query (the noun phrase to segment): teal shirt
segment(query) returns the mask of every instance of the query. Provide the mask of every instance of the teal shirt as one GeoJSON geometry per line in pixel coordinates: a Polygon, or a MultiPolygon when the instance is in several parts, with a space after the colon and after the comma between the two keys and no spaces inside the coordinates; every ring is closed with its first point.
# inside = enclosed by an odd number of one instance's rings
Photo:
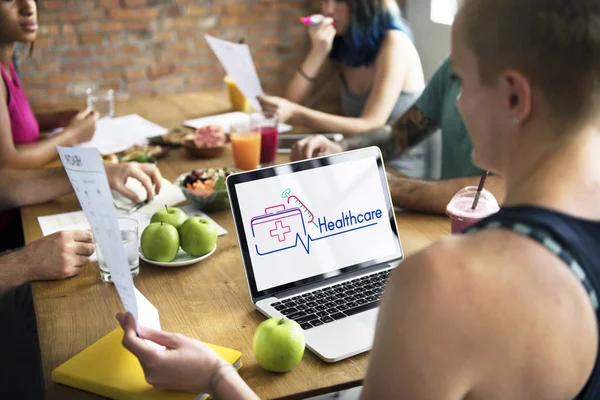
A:
{"type": "Polygon", "coordinates": [[[448,179],[480,175],[482,171],[474,165],[472,159],[473,147],[465,125],[456,105],[456,101],[461,89],[460,82],[453,78],[453,71],[448,57],[437,69],[415,105],[424,115],[439,124],[442,132],[442,158],[441,179],[448,179]]]}

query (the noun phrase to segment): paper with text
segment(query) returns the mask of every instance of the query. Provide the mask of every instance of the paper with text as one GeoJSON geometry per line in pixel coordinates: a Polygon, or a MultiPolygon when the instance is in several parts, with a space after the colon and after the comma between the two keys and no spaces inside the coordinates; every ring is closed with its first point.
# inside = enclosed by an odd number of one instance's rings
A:
{"type": "MultiPolygon", "coordinates": [[[[95,242],[100,248],[105,257],[115,287],[126,311],[132,313],[138,323],[144,326],[155,326],[158,313],[154,314],[150,312],[138,313],[138,303],[118,225],[117,216],[103,163],[98,150],[94,148],[68,148],[57,146],[60,157],[81,206],[93,233],[95,242]]],[[[144,309],[148,310],[147,304],[144,309]]]]}
{"type": "Polygon", "coordinates": [[[249,101],[255,110],[260,110],[262,109],[256,97],[264,94],[249,48],[246,44],[240,44],[216,38],[206,34],[204,36],[212,50],[226,71],[227,75],[231,77],[239,89],[249,101]]]}
{"type": "Polygon", "coordinates": [[[136,145],[148,145],[148,137],[158,136],[167,133],[168,129],[147,120],[136,114],[133,114],[115,118],[104,118],[97,121],[96,126],[96,131],[91,141],[80,144],[76,147],[96,147],[102,155],[120,152],[136,145]]]}

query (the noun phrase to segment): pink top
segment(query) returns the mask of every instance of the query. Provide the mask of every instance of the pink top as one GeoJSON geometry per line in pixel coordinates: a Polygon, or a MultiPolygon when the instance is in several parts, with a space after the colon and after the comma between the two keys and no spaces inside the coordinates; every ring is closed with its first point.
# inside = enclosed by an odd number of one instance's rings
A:
{"type": "Polygon", "coordinates": [[[13,140],[15,145],[31,143],[36,142],[39,137],[39,125],[32,111],[13,64],[12,61],[9,67],[12,80],[10,80],[6,71],[1,64],[0,69],[5,84],[8,91],[8,109],[11,125],[13,140]]]}
{"type": "MultiPolygon", "coordinates": [[[[8,111],[10,119],[13,139],[15,145],[31,143],[36,142],[39,137],[39,125],[32,111],[17,74],[12,61],[10,64],[10,70],[12,81],[8,78],[8,74],[2,65],[0,65],[0,71],[8,93],[8,111]]],[[[8,223],[15,215],[15,210],[0,213],[0,233],[8,223]]]]}

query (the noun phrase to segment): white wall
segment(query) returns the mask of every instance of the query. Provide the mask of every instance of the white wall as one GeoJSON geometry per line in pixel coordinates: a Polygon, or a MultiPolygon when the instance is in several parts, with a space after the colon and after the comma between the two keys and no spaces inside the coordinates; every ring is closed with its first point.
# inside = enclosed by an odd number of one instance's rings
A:
{"type": "MultiPolygon", "coordinates": [[[[428,80],[437,67],[450,53],[450,26],[431,22],[431,0],[407,0],[405,8],[406,10],[406,17],[414,32],[416,46],[421,58],[426,80],[428,80]]],[[[452,1],[450,0],[441,0],[444,1],[452,1]]]]}

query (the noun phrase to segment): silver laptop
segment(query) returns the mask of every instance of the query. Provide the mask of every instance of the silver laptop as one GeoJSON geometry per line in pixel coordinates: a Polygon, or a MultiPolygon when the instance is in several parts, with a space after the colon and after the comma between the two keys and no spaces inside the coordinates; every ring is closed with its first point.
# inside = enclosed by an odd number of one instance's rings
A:
{"type": "Polygon", "coordinates": [[[299,323],[305,331],[307,347],[325,361],[334,362],[369,350],[372,346],[380,299],[389,274],[404,257],[399,237],[381,154],[378,148],[372,147],[335,155],[230,175],[227,179],[227,187],[252,301],[260,312],[269,317],[286,317],[299,323]]]}

